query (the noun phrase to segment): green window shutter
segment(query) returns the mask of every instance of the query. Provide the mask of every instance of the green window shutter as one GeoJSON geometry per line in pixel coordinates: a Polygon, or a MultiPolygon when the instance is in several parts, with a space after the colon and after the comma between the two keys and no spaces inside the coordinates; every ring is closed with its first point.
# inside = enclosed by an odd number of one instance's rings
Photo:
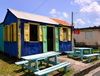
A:
{"type": "Polygon", "coordinates": [[[43,52],[47,52],[47,27],[46,26],[42,26],[43,36],[43,52]]]}
{"type": "Polygon", "coordinates": [[[30,28],[30,25],[27,23],[25,23],[24,26],[24,41],[30,41],[30,30],[29,32],[30,28]]]}
{"type": "Polygon", "coordinates": [[[38,41],[42,41],[42,26],[38,25],[38,41]]]}
{"type": "Polygon", "coordinates": [[[72,29],[68,28],[68,41],[71,41],[71,30],[72,29]]]}
{"type": "Polygon", "coordinates": [[[58,51],[59,51],[59,44],[58,33],[58,27],[55,27],[55,50],[58,51]]]}

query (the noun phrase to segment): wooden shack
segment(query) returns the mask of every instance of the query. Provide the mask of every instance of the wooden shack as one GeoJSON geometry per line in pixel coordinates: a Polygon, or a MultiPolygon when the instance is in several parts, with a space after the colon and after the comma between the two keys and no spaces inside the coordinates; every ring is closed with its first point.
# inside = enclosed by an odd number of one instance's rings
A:
{"type": "Polygon", "coordinates": [[[71,31],[72,26],[64,21],[56,19],[43,16],[27,13],[19,11],[14,10],[12,9],[8,9],[6,16],[3,23],[4,31],[4,52],[13,56],[19,57],[20,58],[22,56],[31,55],[35,54],[42,53],[50,51],[56,51],[60,52],[71,51],[72,49],[71,31]]]}

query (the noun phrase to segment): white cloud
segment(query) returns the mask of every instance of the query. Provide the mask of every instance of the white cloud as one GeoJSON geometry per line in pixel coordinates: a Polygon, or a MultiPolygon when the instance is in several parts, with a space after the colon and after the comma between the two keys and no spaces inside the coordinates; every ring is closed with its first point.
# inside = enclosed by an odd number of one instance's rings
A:
{"type": "Polygon", "coordinates": [[[63,17],[68,18],[68,14],[65,12],[61,13],[63,14],[63,17]]]}
{"type": "Polygon", "coordinates": [[[56,14],[56,12],[57,14],[56,9],[52,9],[50,12],[50,14],[56,14]]]}
{"type": "Polygon", "coordinates": [[[87,5],[85,4],[90,4],[95,0],[73,0],[75,1],[71,2],[71,4],[78,4],[82,6],[87,5]]]}
{"type": "Polygon", "coordinates": [[[52,17],[59,19],[64,20],[67,18],[68,18],[68,14],[65,12],[60,12],[55,9],[53,9],[48,13],[50,13],[52,17]]]}
{"type": "Polygon", "coordinates": [[[99,17],[100,17],[100,5],[95,1],[96,2],[92,2],[90,5],[82,7],[80,10],[80,12],[87,12],[91,13],[96,16],[99,17]]]}
{"type": "Polygon", "coordinates": [[[78,19],[75,21],[75,25],[80,26],[81,25],[85,25],[86,24],[82,19],[78,19]]]}
{"type": "Polygon", "coordinates": [[[97,18],[94,22],[95,25],[100,25],[100,18],[97,18]]]}

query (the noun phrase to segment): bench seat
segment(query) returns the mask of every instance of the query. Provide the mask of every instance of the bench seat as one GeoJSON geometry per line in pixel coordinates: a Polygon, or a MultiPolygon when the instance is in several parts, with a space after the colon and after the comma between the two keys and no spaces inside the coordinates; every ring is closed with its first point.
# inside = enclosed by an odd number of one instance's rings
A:
{"type": "Polygon", "coordinates": [[[20,62],[15,62],[16,65],[20,65],[28,63],[28,61],[18,61],[20,62]]]}
{"type": "Polygon", "coordinates": [[[35,75],[39,76],[43,76],[46,75],[47,76],[47,74],[54,71],[64,67],[64,71],[66,74],[67,70],[67,66],[71,64],[70,62],[64,62],[59,64],[58,64],[54,66],[41,70],[40,70],[36,72],[35,71],[35,75]]]}
{"type": "Polygon", "coordinates": [[[90,62],[91,58],[91,57],[95,56],[98,61],[99,57],[99,54],[90,54],[86,55],[83,55],[83,58],[88,58],[88,62],[90,62]]]}
{"type": "Polygon", "coordinates": [[[85,57],[87,57],[98,56],[100,54],[90,54],[86,55],[82,55],[85,57]]]}

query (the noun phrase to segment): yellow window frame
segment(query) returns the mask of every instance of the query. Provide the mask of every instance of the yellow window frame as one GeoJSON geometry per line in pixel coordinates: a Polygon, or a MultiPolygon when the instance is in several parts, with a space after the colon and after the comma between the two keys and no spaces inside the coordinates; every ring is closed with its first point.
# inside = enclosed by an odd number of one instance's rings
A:
{"type": "Polygon", "coordinates": [[[64,41],[64,40],[64,37],[63,28],[67,29],[67,40],[65,40],[66,41],[71,41],[71,29],[67,27],[60,27],[59,29],[60,37],[60,41],[64,41]]]}
{"type": "Polygon", "coordinates": [[[37,25],[38,27],[38,41],[41,41],[39,42],[43,41],[42,34],[42,26],[40,24],[36,23],[28,22],[28,23],[24,23],[24,27],[25,25],[26,24],[27,25],[29,29],[25,30],[25,26],[24,29],[24,41],[29,42],[30,40],[30,30],[29,32],[30,28],[30,25],[37,25]],[[27,37],[25,36],[26,34],[27,33],[27,37]],[[26,31],[27,31],[28,32],[26,32],[26,31]]]}
{"type": "Polygon", "coordinates": [[[10,26],[10,41],[14,42],[17,41],[17,27],[16,23],[11,23],[10,26]]]}

